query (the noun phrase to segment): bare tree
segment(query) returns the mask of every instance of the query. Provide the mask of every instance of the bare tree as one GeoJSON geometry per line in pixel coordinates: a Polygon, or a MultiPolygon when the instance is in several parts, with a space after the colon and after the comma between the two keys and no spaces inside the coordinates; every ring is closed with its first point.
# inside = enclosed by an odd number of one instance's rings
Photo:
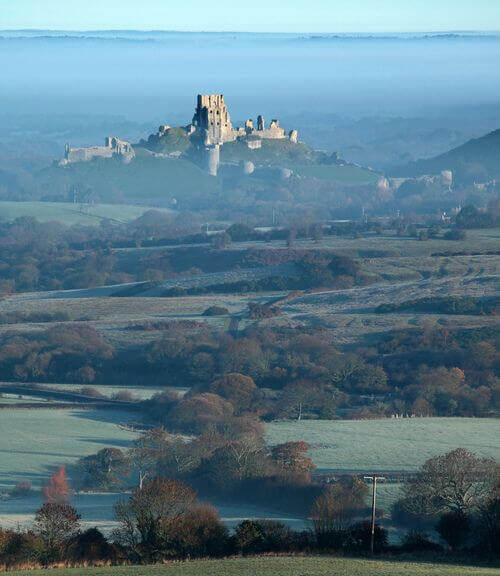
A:
{"type": "Polygon", "coordinates": [[[143,433],[134,443],[129,453],[132,464],[138,472],[139,476],[139,487],[142,489],[145,479],[150,476],[154,476],[158,467],[158,463],[164,459],[168,451],[170,436],[168,432],[162,427],[156,427],[143,433]]]}
{"type": "Polygon", "coordinates": [[[81,485],[86,488],[107,490],[121,487],[126,481],[130,471],[130,461],[126,454],[120,449],[111,447],[112,448],[105,448],[94,454],[81,458],[78,463],[79,472],[81,485]]]}
{"type": "Polygon", "coordinates": [[[121,527],[115,533],[118,540],[132,549],[139,557],[152,561],[156,561],[167,556],[170,537],[177,521],[193,509],[196,503],[196,494],[188,485],[176,480],[157,477],[143,482],[142,488],[135,489],[128,501],[119,502],[115,507],[115,515],[121,527]]]}
{"type": "Polygon", "coordinates": [[[80,531],[80,517],[77,512],[72,506],[62,503],[53,503],[47,502],[38,511],[35,517],[35,530],[39,535],[43,544],[43,554],[46,562],[53,562],[61,559],[70,541],[80,531]]]}
{"type": "Polygon", "coordinates": [[[426,461],[416,475],[407,481],[404,487],[405,500],[414,508],[410,512],[423,515],[450,511],[465,514],[475,510],[490,497],[498,477],[498,469],[495,460],[488,458],[483,458],[461,447],[446,454],[434,457],[426,461]]]}
{"type": "Polygon", "coordinates": [[[311,510],[311,516],[316,534],[319,539],[329,534],[346,530],[351,524],[359,513],[364,504],[367,493],[367,486],[362,480],[353,477],[351,478],[346,478],[338,482],[328,485],[321,496],[316,499],[311,510]]]}

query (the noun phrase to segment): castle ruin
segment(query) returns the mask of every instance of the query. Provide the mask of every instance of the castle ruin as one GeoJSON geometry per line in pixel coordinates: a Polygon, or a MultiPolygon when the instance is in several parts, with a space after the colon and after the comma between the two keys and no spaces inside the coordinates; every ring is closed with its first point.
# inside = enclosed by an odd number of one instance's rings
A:
{"type": "Polygon", "coordinates": [[[196,108],[191,125],[187,127],[189,134],[197,133],[202,140],[206,152],[207,168],[210,174],[217,175],[220,159],[220,147],[225,143],[234,141],[238,139],[247,138],[246,143],[249,149],[257,149],[262,147],[262,140],[288,140],[293,143],[298,143],[298,130],[293,130],[287,135],[277,119],[273,119],[268,128],[262,115],[257,116],[257,126],[254,125],[253,119],[248,119],[243,127],[233,128],[229,112],[222,94],[198,95],[196,108]]]}
{"type": "Polygon", "coordinates": [[[106,137],[104,146],[96,146],[88,147],[72,148],[67,143],[65,147],[65,156],[58,164],[62,166],[74,163],[84,162],[88,162],[96,158],[111,158],[115,156],[120,156],[126,164],[128,163],[136,156],[132,146],[129,142],[125,141],[113,136],[106,137]]]}
{"type": "MultiPolygon", "coordinates": [[[[197,98],[197,103],[194,115],[191,123],[183,129],[185,133],[200,150],[206,170],[212,175],[217,175],[220,162],[221,148],[224,144],[240,140],[251,150],[257,150],[261,148],[264,140],[287,140],[294,144],[298,143],[298,130],[292,130],[287,134],[277,119],[273,119],[267,127],[263,116],[259,115],[255,126],[253,119],[248,119],[242,127],[234,128],[231,119],[223,94],[215,94],[203,95],[199,94],[197,98]]],[[[124,163],[130,163],[135,157],[135,152],[133,147],[129,142],[113,136],[107,136],[103,146],[73,148],[66,144],[64,158],[59,162],[59,166],[83,162],[88,162],[98,158],[107,158],[120,157],[124,163]]],[[[162,124],[159,128],[157,133],[150,136],[148,142],[159,142],[171,132],[172,128],[167,124],[162,124]]],[[[178,158],[183,154],[182,150],[174,150],[167,153],[157,153],[150,150],[150,154],[161,157],[166,156],[173,158],[178,158]]],[[[147,142],[142,140],[137,146],[143,146],[147,142]]]]}

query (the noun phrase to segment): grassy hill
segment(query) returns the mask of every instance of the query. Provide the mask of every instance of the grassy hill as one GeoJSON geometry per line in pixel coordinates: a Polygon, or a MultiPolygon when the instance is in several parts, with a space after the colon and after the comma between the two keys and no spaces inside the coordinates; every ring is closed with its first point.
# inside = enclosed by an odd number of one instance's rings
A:
{"type": "Polygon", "coordinates": [[[238,140],[224,144],[221,149],[221,161],[229,163],[238,163],[242,161],[252,161],[256,165],[285,167],[292,168],[298,165],[307,165],[317,163],[316,153],[305,144],[301,143],[294,144],[287,139],[283,140],[262,140],[262,144],[261,148],[255,149],[249,149],[245,139],[238,139],[238,140]]]}
{"type": "Polygon", "coordinates": [[[120,159],[97,159],[88,163],[71,164],[63,167],[53,166],[39,173],[38,180],[41,193],[56,195],[66,195],[73,185],[86,190],[90,189],[103,202],[118,202],[125,203],[132,201],[136,202],[169,205],[174,197],[180,204],[187,195],[191,201],[207,199],[219,190],[219,181],[209,175],[193,163],[183,159],[157,158],[151,156],[140,155],[128,165],[123,164],[120,159]]]}
{"type": "Polygon", "coordinates": [[[150,136],[147,142],[143,141],[137,146],[133,145],[136,150],[142,147],[158,153],[170,154],[176,152],[185,153],[192,145],[190,138],[186,130],[180,127],[174,127],[176,128],[171,128],[161,137],[155,134],[150,136]]]}
{"type": "Polygon", "coordinates": [[[455,174],[456,179],[465,183],[470,183],[474,181],[482,182],[494,179],[500,179],[500,129],[479,138],[470,140],[461,146],[436,157],[411,163],[405,167],[394,171],[396,176],[418,176],[426,174],[438,174],[443,170],[452,170],[455,174]]]}
{"type": "MultiPolygon", "coordinates": [[[[490,576],[498,575],[500,571],[494,568],[432,563],[420,563],[405,561],[388,561],[323,557],[258,557],[254,558],[234,558],[219,560],[199,560],[151,566],[134,566],[60,569],[53,573],[57,576],[200,576],[348,576],[490,576]]],[[[29,572],[21,571],[9,572],[13,576],[43,576],[47,571],[38,570],[29,572]]]]}
{"type": "Polygon", "coordinates": [[[69,225],[77,224],[88,225],[97,225],[104,220],[110,220],[120,222],[127,222],[136,219],[151,208],[144,206],[138,206],[122,204],[98,204],[81,208],[80,205],[67,202],[22,202],[0,201],[0,221],[12,220],[24,216],[33,217],[40,221],[57,221],[69,225]]]}

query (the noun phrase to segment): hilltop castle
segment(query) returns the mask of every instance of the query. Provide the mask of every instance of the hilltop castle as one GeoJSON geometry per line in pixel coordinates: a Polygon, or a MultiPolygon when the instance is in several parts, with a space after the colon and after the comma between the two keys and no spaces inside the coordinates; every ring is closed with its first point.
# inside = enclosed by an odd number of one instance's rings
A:
{"type": "MultiPolygon", "coordinates": [[[[222,94],[213,95],[198,95],[196,109],[191,123],[186,127],[180,129],[202,153],[201,158],[206,168],[211,175],[217,175],[220,162],[220,147],[226,143],[242,140],[250,150],[261,149],[263,140],[288,140],[292,143],[298,143],[298,132],[292,129],[288,134],[279,124],[279,120],[273,119],[268,127],[263,116],[259,115],[255,126],[252,119],[248,119],[242,127],[233,128],[229,112],[222,94]]],[[[126,163],[131,162],[135,157],[134,147],[128,142],[119,138],[110,136],[105,139],[105,146],[98,146],[75,148],[66,145],[64,158],[58,164],[64,166],[69,164],[92,161],[96,158],[106,158],[119,157],[126,163]]],[[[159,143],[174,130],[169,126],[165,124],[160,126],[157,133],[150,136],[148,142],[159,143]]],[[[151,152],[156,156],[167,156],[173,158],[177,158],[183,154],[182,150],[174,150],[166,154],[151,152]]],[[[142,147],[146,141],[141,141],[138,146],[142,147]]]]}
{"type": "Polygon", "coordinates": [[[267,129],[264,116],[258,115],[256,128],[252,119],[248,119],[243,127],[233,128],[229,112],[222,94],[214,95],[198,95],[196,108],[191,125],[187,129],[190,134],[196,133],[202,138],[207,154],[207,167],[210,174],[216,175],[220,161],[220,147],[225,143],[234,141],[241,138],[252,137],[247,139],[247,146],[251,149],[261,148],[263,139],[282,140],[288,139],[294,143],[298,143],[298,132],[293,130],[287,135],[284,129],[280,127],[278,119],[273,119],[267,129]]]}

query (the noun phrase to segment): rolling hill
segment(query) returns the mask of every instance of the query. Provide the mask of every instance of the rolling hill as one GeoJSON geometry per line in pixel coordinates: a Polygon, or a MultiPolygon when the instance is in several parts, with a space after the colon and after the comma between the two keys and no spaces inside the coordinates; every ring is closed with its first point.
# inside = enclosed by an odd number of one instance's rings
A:
{"type": "Polygon", "coordinates": [[[399,169],[394,170],[394,176],[414,177],[426,174],[438,174],[443,170],[453,170],[457,183],[469,184],[473,182],[486,182],[493,179],[500,179],[500,128],[482,137],[470,140],[464,144],[450,151],[430,159],[423,159],[409,164],[399,169]]]}

